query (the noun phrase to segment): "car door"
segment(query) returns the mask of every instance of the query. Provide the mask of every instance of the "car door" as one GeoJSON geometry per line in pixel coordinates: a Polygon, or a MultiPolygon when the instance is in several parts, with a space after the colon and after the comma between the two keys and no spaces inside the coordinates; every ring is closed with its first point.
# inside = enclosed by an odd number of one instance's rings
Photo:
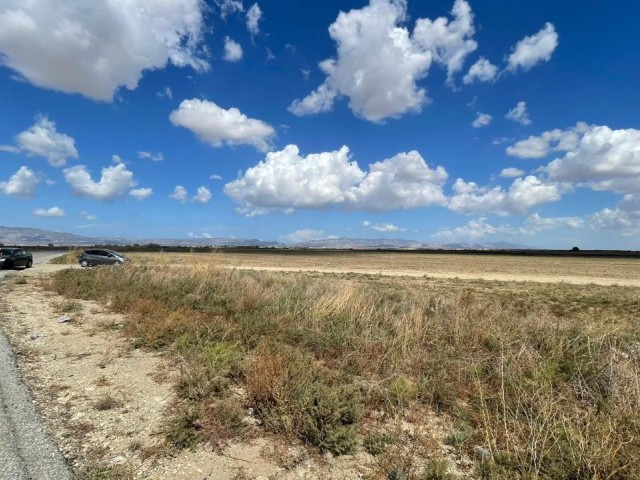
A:
{"type": "Polygon", "coordinates": [[[97,262],[99,265],[106,265],[110,264],[110,262],[109,253],[105,251],[101,250],[97,250],[96,252],[96,256],[97,262]]]}
{"type": "Polygon", "coordinates": [[[27,258],[26,251],[22,249],[18,249],[15,253],[14,266],[17,267],[26,267],[27,262],[27,258]]]}

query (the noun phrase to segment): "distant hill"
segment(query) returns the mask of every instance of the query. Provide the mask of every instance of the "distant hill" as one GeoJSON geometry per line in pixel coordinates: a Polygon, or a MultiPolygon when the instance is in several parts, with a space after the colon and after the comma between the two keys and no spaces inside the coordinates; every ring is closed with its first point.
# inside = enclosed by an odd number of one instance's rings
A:
{"type": "Polygon", "coordinates": [[[278,246],[278,242],[266,242],[255,239],[218,238],[192,238],[178,239],[156,238],[143,238],[139,239],[116,237],[90,237],[61,232],[50,231],[31,228],[9,227],[0,227],[0,243],[7,245],[45,246],[51,244],[58,246],[81,246],[104,245],[160,244],[166,246],[278,246]]]}
{"type": "MultiPolygon", "coordinates": [[[[225,247],[285,247],[280,243],[255,239],[218,237],[214,238],[184,238],[180,239],[156,238],[90,237],[61,232],[42,230],[33,228],[5,227],[0,226],[0,243],[10,245],[46,246],[50,244],[57,246],[125,245],[139,244],[140,245],[157,244],[165,246],[200,247],[212,246],[225,247]]],[[[331,238],[297,243],[289,246],[296,248],[323,249],[396,249],[408,250],[423,249],[466,250],[519,249],[526,249],[530,247],[503,242],[438,244],[430,244],[414,240],[398,239],[383,239],[331,238]]]]}
{"type": "Polygon", "coordinates": [[[530,249],[526,246],[504,242],[470,243],[455,243],[449,244],[427,243],[414,240],[400,239],[364,239],[342,238],[331,238],[297,243],[292,246],[299,248],[330,249],[433,249],[456,250],[493,250],[530,249]]]}

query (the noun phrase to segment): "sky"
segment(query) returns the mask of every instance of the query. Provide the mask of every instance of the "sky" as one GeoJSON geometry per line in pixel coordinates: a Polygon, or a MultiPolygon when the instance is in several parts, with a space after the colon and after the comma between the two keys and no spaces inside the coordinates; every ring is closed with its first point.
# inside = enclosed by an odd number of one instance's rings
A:
{"type": "Polygon", "coordinates": [[[327,0],[319,2],[280,0],[92,0],[0,0],[0,224],[96,236],[139,238],[252,238],[287,243],[336,237],[415,239],[429,244],[507,242],[538,248],[640,249],[640,28],[640,3],[623,0],[520,0],[516,2],[469,0],[327,0]]]}

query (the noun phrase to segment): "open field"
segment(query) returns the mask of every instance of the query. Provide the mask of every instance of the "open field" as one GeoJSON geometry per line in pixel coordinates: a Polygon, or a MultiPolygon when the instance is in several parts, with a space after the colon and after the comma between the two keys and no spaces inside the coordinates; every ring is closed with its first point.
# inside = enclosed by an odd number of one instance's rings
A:
{"type": "Polygon", "coordinates": [[[400,252],[395,253],[359,252],[309,252],[301,251],[287,252],[264,250],[230,253],[222,251],[212,254],[164,253],[160,254],[146,253],[133,253],[129,255],[141,264],[172,265],[194,265],[213,262],[218,265],[232,268],[274,271],[312,271],[328,273],[351,273],[378,274],[393,276],[473,279],[507,281],[562,282],[578,284],[619,285],[640,286],[640,259],[630,258],[606,258],[523,256],[472,254],[427,254],[400,252]]]}
{"type": "MultiPolygon", "coordinates": [[[[540,275],[562,276],[569,267],[577,277],[632,281],[638,262],[622,260],[492,257],[395,254],[289,255],[263,254],[132,254],[133,264],[117,268],[72,269],[57,273],[46,286],[69,299],[97,300],[127,318],[121,331],[138,347],[167,353],[178,366],[177,398],[164,437],[167,449],[194,448],[202,444],[220,445],[248,436],[269,434],[305,444],[310,452],[330,453],[338,458],[360,458],[359,470],[366,478],[439,479],[463,477],[513,479],[640,479],[640,290],[636,287],[534,282],[501,282],[476,279],[437,278],[434,273],[457,275],[457,269],[480,278],[484,271],[531,280],[540,275]],[[291,268],[304,272],[249,271],[245,267],[291,268]],[[250,429],[240,419],[249,410],[259,423],[250,429]],[[392,273],[388,276],[362,274],[367,270],[392,273]]],[[[324,478],[336,478],[336,472],[325,471],[324,478]]]]}

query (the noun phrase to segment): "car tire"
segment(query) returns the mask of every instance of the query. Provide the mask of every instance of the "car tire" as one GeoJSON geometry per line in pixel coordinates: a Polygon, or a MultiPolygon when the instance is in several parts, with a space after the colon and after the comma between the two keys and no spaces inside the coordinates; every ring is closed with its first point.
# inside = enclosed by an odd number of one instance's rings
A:
{"type": "Polygon", "coordinates": [[[33,261],[31,260],[29,260],[26,265],[26,268],[31,268],[33,265],[33,261]]]}
{"type": "Polygon", "coordinates": [[[81,259],[80,264],[83,267],[87,267],[89,266],[89,262],[86,260],[82,260],[81,259]]]}

